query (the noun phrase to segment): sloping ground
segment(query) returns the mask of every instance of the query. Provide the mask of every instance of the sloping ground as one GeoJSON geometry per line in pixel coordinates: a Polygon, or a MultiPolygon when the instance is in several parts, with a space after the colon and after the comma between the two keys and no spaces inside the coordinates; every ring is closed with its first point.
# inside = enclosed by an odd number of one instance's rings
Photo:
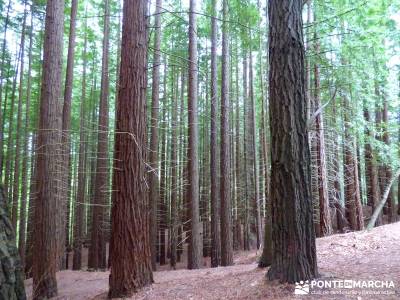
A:
{"type": "MultiPolygon", "coordinates": [[[[359,289],[349,290],[326,289],[317,291],[327,293],[345,292],[348,294],[324,295],[294,295],[294,285],[280,284],[276,282],[268,282],[265,278],[265,270],[258,269],[256,263],[257,254],[253,252],[244,252],[235,254],[235,266],[223,268],[192,270],[160,271],[154,274],[155,283],[134,296],[132,299],[154,299],[165,300],[188,299],[348,299],[400,299],[400,223],[396,223],[379,227],[367,232],[341,234],[323,238],[317,240],[318,262],[322,279],[331,280],[341,280],[348,279],[355,280],[394,281],[395,288],[384,289],[374,289],[370,291],[380,293],[385,289],[389,294],[360,295],[349,295],[348,293],[363,292],[359,289]]],[[[64,271],[58,273],[59,293],[59,299],[106,299],[108,284],[108,272],[82,272],[64,271]]],[[[26,280],[27,293],[31,295],[32,281],[26,280]]]]}

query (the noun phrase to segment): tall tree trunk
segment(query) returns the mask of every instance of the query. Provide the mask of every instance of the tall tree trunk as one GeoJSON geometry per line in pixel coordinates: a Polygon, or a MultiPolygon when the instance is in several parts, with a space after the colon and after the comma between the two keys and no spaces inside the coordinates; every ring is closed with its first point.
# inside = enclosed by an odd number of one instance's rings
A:
{"type": "MultiPolygon", "coordinates": [[[[366,175],[367,197],[367,202],[371,207],[374,212],[380,200],[379,180],[378,175],[378,170],[372,147],[371,142],[374,138],[374,134],[370,127],[374,125],[371,124],[371,119],[369,111],[364,99],[363,107],[363,111],[364,119],[366,123],[365,131],[366,141],[364,145],[365,151],[364,150],[366,169],[366,175]]],[[[382,225],[382,216],[383,215],[379,214],[376,222],[376,226],[382,225]]]]}
{"type": "MultiPolygon", "coordinates": [[[[78,174],[78,183],[77,200],[75,203],[73,245],[73,261],[72,270],[80,270],[82,266],[82,253],[83,233],[84,209],[86,189],[86,175],[85,171],[86,157],[86,124],[85,119],[86,105],[86,79],[87,57],[87,36],[85,32],[83,55],[83,63],[82,86],[82,91],[80,109],[80,134],[79,151],[78,174]]],[[[88,27],[85,23],[85,29],[88,27]]]]}
{"type": "Polygon", "coordinates": [[[222,65],[221,69],[222,73],[221,90],[221,156],[220,160],[221,166],[221,179],[220,183],[221,193],[221,245],[221,266],[228,266],[233,264],[233,254],[232,231],[231,208],[230,179],[230,156],[229,133],[229,112],[230,106],[229,83],[229,76],[228,72],[229,68],[228,55],[229,51],[228,38],[228,27],[226,22],[228,10],[228,0],[223,0],[223,18],[224,22],[222,26],[222,65]]]}
{"type": "Polygon", "coordinates": [[[7,202],[8,200],[12,204],[12,180],[11,176],[12,164],[14,160],[13,155],[13,142],[14,140],[12,136],[14,125],[13,127],[15,104],[15,100],[17,84],[17,80],[19,72],[19,67],[20,59],[22,59],[22,40],[24,35],[22,35],[19,50],[17,51],[16,58],[15,74],[13,79],[11,95],[11,99],[9,116],[8,125],[7,148],[7,153],[5,169],[5,184],[4,189],[7,202]]]}
{"type": "MultiPolygon", "coordinates": [[[[20,179],[20,168],[21,140],[22,132],[21,134],[22,120],[22,105],[24,77],[24,68],[25,38],[26,30],[27,8],[27,4],[25,3],[23,22],[22,28],[21,39],[21,58],[19,74],[20,78],[19,79],[18,100],[17,119],[16,140],[15,149],[14,172],[13,184],[12,203],[12,224],[15,230],[17,230],[18,214],[19,195],[20,179]]],[[[13,118],[15,116],[10,116],[13,118]]]]}
{"type": "MultiPolygon", "coordinates": [[[[65,250],[69,248],[69,240],[68,236],[69,228],[69,203],[71,198],[70,195],[72,173],[71,162],[71,143],[70,139],[71,117],[71,105],[72,99],[73,77],[75,50],[76,23],[77,9],[77,0],[71,0],[71,6],[68,47],[66,73],[64,92],[64,98],[62,122],[62,145],[63,157],[62,164],[63,162],[62,181],[63,186],[62,193],[62,201],[63,207],[61,212],[63,217],[60,220],[62,228],[66,228],[60,238],[65,244],[61,246],[62,254],[64,254],[65,250]]],[[[61,268],[62,269],[66,267],[65,262],[64,255],[62,255],[61,268]]]]}
{"type": "MultiPolygon", "coordinates": [[[[29,38],[28,70],[27,79],[26,103],[25,112],[25,136],[23,150],[22,175],[21,200],[21,204],[19,224],[19,239],[18,246],[22,265],[25,266],[25,255],[26,249],[25,245],[26,233],[26,211],[28,196],[28,169],[29,151],[28,147],[29,143],[29,138],[30,118],[31,110],[30,112],[31,90],[31,82],[32,60],[33,29],[33,15],[31,15],[31,20],[29,38]]],[[[31,164],[35,163],[34,162],[32,157],[31,164]]]]}
{"type": "Polygon", "coordinates": [[[317,269],[315,237],[311,196],[311,164],[308,139],[307,124],[307,113],[305,89],[304,54],[302,24],[302,0],[269,1],[269,50],[270,74],[269,78],[270,120],[272,143],[271,201],[272,205],[272,235],[274,254],[273,261],[267,275],[270,280],[279,279],[280,281],[292,283],[317,277],[317,269]]]}
{"type": "Polygon", "coordinates": [[[197,53],[197,29],[196,0],[190,0],[189,23],[189,61],[188,106],[189,137],[188,152],[188,173],[189,177],[188,196],[190,200],[191,232],[189,250],[189,269],[197,269],[201,267],[202,251],[199,214],[199,181],[198,158],[198,144],[199,140],[198,135],[198,112],[197,108],[198,88],[198,76],[197,53]]]}
{"type": "MultiPolygon", "coordinates": [[[[390,147],[390,138],[388,130],[389,125],[388,108],[388,102],[387,97],[385,94],[383,97],[383,101],[382,120],[384,128],[383,135],[383,142],[388,146],[386,147],[390,147]]],[[[389,192],[387,200],[388,220],[389,224],[395,221],[396,220],[395,211],[395,204],[393,195],[393,191],[392,188],[389,192]]],[[[391,168],[390,163],[384,166],[384,175],[385,189],[392,177],[392,172],[391,168]]]]}
{"type": "Polygon", "coordinates": [[[250,108],[249,121],[251,133],[251,145],[250,145],[252,156],[253,168],[254,192],[254,208],[256,223],[256,227],[257,249],[260,249],[262,238],[262,233],[260,205],[259,192],[259,179],[258,162],[257,149],[256,122],[254,93],[253,80],[253,64],[252,51],[250,51],[249,70],[249,88],[250,108]]]}
{"type": "Polygon", "coordinates": [[[360,210],[361,204],[359,189],[358,171],[357,162],[355,155],[356,140],[350,133],[350,114],[351,110],[348,99],[346,94],[343,93],[342,97],[343,103],[343,107],[345,136],[344,141],[344,177],[346,178],[345,187],[345,198],[346,218],[351,230],[361,230],[363,227],[363,219],[362,210],[360,210]]]}
{"type": "Polygon", "coordinates": [[[249,177],[249,173],[247,163],[247,155],[248,149],[246,140],[248,139],[247,123],[248,115],[248,108],[247,89],[248,91],[247,82],[247,55],[246,50],[244,50],[243,57],[243,103],[244,107],[243,118],[243,151],[244,169],[243,167],[244,173],[244,199],[243,208],[244,214],[243,218],[244,224],[244,250],[250,250],[250,227],[249,204],[248,197],[249,177]]]}
{"type": "Polygon", "coordinates": [[[211,188],[211,267],[217,267],[220,263],[220,252],[221,248],[220,231],[219,199],[217,181],[218,174],[217,155],[218,148],[217,147],[217,104],[218,100],[217,83],[217,37],[216,4],[216,0],[212,0],[212,12],[213,16],[211,20],[211,116],[210,123],[211,121],[210,136],[210,166],[211,188]]]}
{"type": "MultiPolygon", "coordinates": [[[[3,79],[4,73],[3,75],[4,66],[6,55],[7,33],[9,22],[10,12],[12,1],[13,0],[9,0],[7,7],[7,11],[3,29],[4,31],[1,56],[0,75],[0,125],[4,123],[3,122],[5,117],[1,110],[3,96],[2,98],[3,86],[3,79]]],[[[3,172],[3,157],[4,151],[3,147],[4,143],[4,126],[2,126],[2,130],[0,132],[0,178],[2,178],[3,172]]],[[[9,68],[7,72],[8,73],[9,72],[9,68]]],[[[8,79],[8,75],[7,73],[7,77],[8,79]]],[[[7,99],[7,97],[4,98],[7,99]]],[[[3,106],[6,107],[6,105],[3,106]]]]}
{"type": "Polygon", "coordinates": [[[147,64],[147,2],[143,0],[136,1],[124,1],[120,77],[120,87],[118,93],[115,148],[114,155],[116,167],[113,176],[113,182],[112,231],[110,247],[111,259],[110,288],[108,296],[113,298],[130,296],[139,289],[153,282],[151,262],[151,247],[149,237],[148,193],[145,180],[146,174],[146,90],[147,80],[146,76],[147,64]]]}
{"type": "Polygon", "coordinates": [[[26,278],[31,278],[33,275],[33,265],[34,231],[34,222],[36,195],[36,171],[37,173],[36,164],[37,157],[36,155],[37,135],[35,131],[32,136],[31,153],[31,173],[30,177],[29,198],[28,214],[27,227],[26,248],[25,259],[25,270],[26,278]]]}
{"type": "MultiPolygon", "coordinates": [[[[332,227],[331,220],[329,203],[327,169],[326,164],[324,126],[322,112],[315,117],[316,141],[316,152],[318,175],[319,212],[319,232],[321,236],[331,235],[332,231],[332,227]]],[[[320,73],[318,64],[314,63],[314,97],[315,110],[317,110],[321,107],[320,86],[320,73]]],[[[317,37],[317,33],[314,34],[315,44],[315,52],[320,53],[320,46],[317,37]]]]}
{"type": "Polygon", "coordinates": [[[92,223],[91,228],[91,241],[89,251],[89,262],[88,267],[95,269],[104,269],[107,267],[106,260],[106,209],[109,197],[109,161],[108,146],[109,140],[108,136],[109,124],[108,114],[109,76],[109,43],[110,21],[109,0],[106,0],[104,10],[103,46],[102,61],[101,84],[98,131],[97,158],[95,179],[94,194],[93,202],[94,202],[92,223]]]}
{"type": "Polygon", "coordinates": [[[151,122],[151,135],[149,164],[151,168],[149,175],[149,184],[150,188],[149,199],[151,207],[151,220],[150,235],[152,259],[152,266],[153,270],[156,270],[156,254],[157,232],[157,207],[159,199],[159,185],[158,176],[159,172],[158,167],[159,160],[158,145],[158,128],[159,108],[159,104],[160,60],[161,29],[161,16],[162,0],[156,0],[155,23],[154,49],[153,60],[152,89],[152,99],[151,122]]]}
{"type": "Polygon", "coordinates": [[[61,159],[60,152],[62,123],[61,118],[61,104],[59,100],[61,95],[61,81],[63,46],[64,14],[64,0],[51,0],[47,2],[44,45],[43,72],[41,91],[40,112],[40,118],[38,131],[37,154],[36,190],[37,199],[35,203],[35,227],[33,271],[33,283],[34,299],[40,299],[53,297],[57,295],[57,287],[56,274],[60,250],[60,235],[63,228],[60,228],[60,212],[62,208],[60,196],[60,175],[61,171],[60,167],[61,159]]]}
{"type": "MultiPolygon", "coordinates": [[[[339,142],[335,138],[333,148],[334,146],[333,153],[333,174],[335,174],[334,178],[333,187],[334,185],[333,194],[333,200],[336,212],[337,228],[339,232],[343,232],[344,228],[346,224],[345,210],[343,205],[342,196],[342,188],[340,172],[340,161],[339,150],[340,146],[339,142]]],[[[337,117],[337,110],[336,103],[335,99],[333,99],[332,115],[337,117]]],[[[336,118],[333,118],[333,122],[332,127],[336,130],[338,130],[336,118]]]]}
{"type": "Polygon", "coordinates": [[[243,196],[242,187],[242,182],[241,178],[242,174],[241,165],[240,128],[240,115],[241,115],[239,91],[239,59],[237,37],[236,40],[236,49],[235,53],[236,67],[236,94],[235,117],[235,153],[236,151],[235,160],[235,176],[236,180],[235,184],[236,192],[236,199],[235,222],[234,227],[235,231],[234,236],[234,250],[239,250],[243,249],[243,244],[241,222],[241,215],[239,215],[238,210],[242,211],[243,196]]]}
{"type": "Polygon", "coordinates": [[[171,202],[171,216],[170,237],[171,241],[170,256],[170,262],[171,266],[175,269],[176,265],[177,255],[177,211],[178,196],[177,192],[178,188],[177,167],[178,169],[177,160],[177,142],[178,124],[177,120],[178,106],[178,81],[180,77],[176,76],[175,91],[173,98],[173,102],[171,122],[172,131],[171,142],[171,202]]]}
{"type": "MultiPolygon", "coordinates": [[[[270,185],[269,162],[269,154],[267,140],[267,121],[265,116],[268,115],[268,110],[267,106],[268,100],[267,98],[268,96],[266,92],[266,96],[262,98],[262,130],[263,134],[261,135],[262,139],[262,147],[264,160],[264,185],[265,209],[266,210],[265,215],[264,239],[263,244],[263,251],[261,257],[257,266],[262,268],[271,265],[273,257],[272,240],[272,222],[270,194],[270,185]]],[[[266,10],[266,14],[267,22],[268,24],[268,0],[267,1],[266,10]]],[[[261,85],[263,86],[264,77],[261,71],[261,85]]],[[[267,78],[265,78],[265,79],[267,83],[267,78]]],[[[267,56],[268,59],[268,53],[267,56]]]]}
{"type": "Polygon", "coordinates": [[[159,256],[159,261],[160,265],[166,265],[166,236],[165,231],[167,228],[166,208],[167,196],[167,145],[166,138],[167,140],[168,117],[167,102],[168,104],[167,83],[167,69],[167,61],[165,57],[164,71],[163,94],[163,103],[161,124],[161,139],[160,152],[161,156],[160,173],[159,199],[158,206],[158,222],[159,242],[158,240],[159,250],[158,252],[159,256]]]}
{"type": "MultiPolygon", "coordinates": [[[[35,209],[37,198],[37,193],[36,195],[37,187],[36,183],[37,175],[37,150],[36,152],[37,145],[38,133],[35,129],[32,135],[31,152],[32,161],[31,159],[31,172],[30,179],[29,196],[28,217],[27,228],[25,268],[25,273],[28,278],[33,276],[34,241],[35,235],[34,236],[35,216],[35,209]]],[[[42,64],[39,68],[39,73],[37,78],[42,78],[42,64]]],[[[40,49],[39,53],[43,52],[42,51],[43,44],[43,40],[41,37],[40,42],[40,49]]],[[[40,110],[40,106],[38,105],[35,112],[36,115],[39,115],[40,110]]],[[[32,128],[38,128],[38,120],[32,128]]],[[[40,101],[41,95],[41,89],[38,96],[38,102],[40,101]]]]}

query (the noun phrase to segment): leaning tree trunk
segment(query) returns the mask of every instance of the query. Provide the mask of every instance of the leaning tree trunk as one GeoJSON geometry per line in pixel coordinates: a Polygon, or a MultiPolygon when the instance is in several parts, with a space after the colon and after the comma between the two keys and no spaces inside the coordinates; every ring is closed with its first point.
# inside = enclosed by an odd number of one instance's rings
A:
{"type": "Polygon", "coordinates": [[[305,89],[304,58],[303,34],[302,29],[302,0],[269,1],[269,53],[270,73],[269,77],[271,142],[272,157],[271,187],[270,194],[272,210],[272,235],[274,254],[273,261],[267,275],[270,280],[279,279],[280,281],[292,283],[317,277],[317,264],[311,193],[311,162],[309,148],[307,126],[307,113],[305,89]]]}
{"type": "Polygon", "coordinates": [[[61,117],[61,79],[63,50],[64,10],[64,0],[52,0],[47,2],[44,45],[43,68],[40,107],[40,118],[38,131],[36,173],[36,186],[34,247],[33,274],[33,283],[34,299],[50,298],[57,295],[57,289],[56,272],[58,268],[58,263],[60,248],[60,243],[59,239],[61,231],[58,215],[62,207],[60,196],[61,184],[60,186],[61,135],[62,126],[61,117]]]}
{"type": "Polygon", "coordinates": [[[123,20],[120,77],[120,87],[118,93],[115,146],[115,170],[113,176],[113,182],[112,231],[110,247],[110,253],[111,271],[109,280],[110,288],[108,296],[111,298],[128,297],[139,289],[152,283],[153,279],[151,261],[151,247],[149,238],[148,192],[146,182],[146,117],[147,55],[147,0],[131,1],[125,0],[123,7],[123,20]]]}
{"type": "Polygon", "coordinates": [[[108,114],[109,74],[109,70],[108,66],[109,62],[109,33],[110,31],[109,0],[105,0],[104,23],[103,50],[102,57],[101,88],[99,114],[98,133],[97,156],[94,197],[93,199],[94,205],[93,210],[91,232],[91,241],[89,251],[89,262],[88,267],[95,269],[104,269],[107,267],[106,258],[106,233],[107,227],[106,207],[108,203],[109,187],[109,159],[108,148],[109,140],[108,136],[109,124],[108,114]]]}

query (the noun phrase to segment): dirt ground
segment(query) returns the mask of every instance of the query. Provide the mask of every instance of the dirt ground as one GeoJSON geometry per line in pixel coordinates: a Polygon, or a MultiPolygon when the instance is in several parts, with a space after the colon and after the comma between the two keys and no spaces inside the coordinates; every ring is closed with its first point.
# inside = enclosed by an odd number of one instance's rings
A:
{"type": "MultiPolygon", "coordinates": [[[[164,266],[159,271],[154,273],[155,283],[136,294],[132,299],[166,300],[189,299],[309,299],[372,299],[400,299],[400,222],[383,226],[368,231],[343,234],[317,239],[318,265],[322,280],[354,280],[393,281],[394,286],[386,289],[325,289],[311,290],[309,295],[294,295],[295,286],[276,282],[270,282],[265,279],[266,270],[257,268],[256,262],[260,252],[240,252],[235,254],[235,265],[230,267],[208,268],[197,270],[189,270],[181,269],[173,271],[164,266]],[[376,294],[364,295],[367,290],[376,294]],[[314,290],[325,295],[313,294],[314,290]]],[[[106,299],[109,272],[99,272],[71,271],[67,270],[57,273],[58,279],[59,299],[106,299]]],[[[28,296],[32,291],[32,280],[27,280],[26,285],[28,296]]]]}

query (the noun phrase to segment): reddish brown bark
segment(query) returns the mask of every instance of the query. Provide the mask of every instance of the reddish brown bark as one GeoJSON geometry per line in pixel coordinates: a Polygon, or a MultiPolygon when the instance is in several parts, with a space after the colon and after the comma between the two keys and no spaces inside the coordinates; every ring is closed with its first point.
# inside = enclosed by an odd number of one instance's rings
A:
{"type": "Polygon", "coordinates": [[[220,230],[219,194],[218,196],[217,182],[218,173],[217,158],[218,153],[217,144],[217,104],[218,100],[217,83],[217,33],[216,8],[216,0],[212,0],[212,12],[214,17],[211,20],[211,102],[210,147],[210,158],[211,198],[211,267],[217,267],[220,263],[220,253],[221,247],[220,230]]]}
{"type": "Polygon", "coordinates": [[[189,25],[189,60],[188,95],[188,122],[189,126],[188,161],[188,175],[189,180],[188,191],[188,197],[190,200],[191,230],[189,252],[189,260],[188,269],[197,269],[201,267],[202,249],[200,231],[199,208],[199,183],[198,154],[198,143],[199,139],[198,128],[198,111],[197,107],[198,89],[197,41],[197,29],[196,0],[190,0],[189,25]]]}
{"type": "Polygon", "coordinates": [[[311,196],[311,163],[307,127],[307,113],[305,89],[304,56],[302,10],[303,0],[269,1],[269,58],[270,66],[269,85],[271,141],[271,159],[272,165],[270,194],[272,209],[272,235],[274,254],[273,261],[267,275],[270,280],[279,279],[280,281],[292,283],[317,277],[317,269],[315,237],[311,196]]]}
{"type": "Polygon", "coordinates": [[[175,270],[177,259],[177,239],[178,203],[178,197],[177,193],[178,185],[177,171],[178,167],[177,162],[177,143],[178,125],[177,121],[178,105],[178,81],[179,77],[175,75],[176,77],[175,85],[174,90],[171,123],[172,130],[170,156],[171,162],[170,166],[171,172],[171,213],[170,238],[171,247],[170,248],[170,264],[175,270]]]}
{"type": "Polygon", "coordinates": [[[106,234],[108,225],[107,222],[107,212],[106,207],[109,200],[109,161],[108,146],[109,140],[108,136],[109,124],[108,114],[109,76],[109,30],[110,32],[109,0],[106,0],[104,10],[104,28],[102,62],[100,104],[99,111],[98,132],[97,155],[96,170],[94,188],[93,209],[91,229],[91,241],[89,251],[89,260],[88,267],[95,269],[104,269],[107,267],[106,258],[106,234]]]}
{"type": "MultiPolygon", "coordinates": [[[[63,207],[61,212],[60,220],[62,228],[66,228],[60,238],[66,244],[61,247],[63,248],[61,255],[64,254],[65,250],[69,251],[69,212],[70,214],[69,207],[71,196],[71,180],[72,176],[71,159],[71,143],[70,139],[71,117],[71,104],[72,100],[73,78],[75,47],[76,24],[77,8],[77,0],[71,0],[71,8],[69,30],[69,35],[67,59],[66,74],[64,92],[64,98],[62,122],[62,145],[63,157],[62,164],[63,162],[62,181],[63,186],[62,193],[62,197],[63,207]]],[[[66,268],[65,262],[62,261],[61,268],[66,268]]]]}
{"type": "Polygon", "coordinates": [[[156,0],[155,23],[154,47],[153,62],[152,87],[151,125],[151,137],[149,154],[149,164],[151,168],[149,175],[149,184],[150,188],[149,199],[151,207],[151,221],[150,234],[152,257],[152,266],[153,270],[156,270],[156,255],[157,233],[157,207],[159,199],[159,182],[158,177],[159,173],[158,166],[159,159],[158,144],[158,127],[159,109],[160,77],[160,55],[161,33],[161,16],[162,0],[156,0]]]}
{"type": "Polygon", "coordinates": [[[60,245],[59,237],[61,232],[59,214],[62,208],[60,196],[60,172],[61,132],[62,128],[61,115],[61,104],[59,100],[61,95],[61,75],[62,69],[64,0],[51,0],[47,2],[44,46],[43,71],[40,106],[40,119],[38,128],[36,185],[35,218],[34,244],[33,277],[33,283],[34,299],[40,299],[53,297],[57,295],[57,289],[56,272],[58,268],[60,245]]]}
{"type": "MultiPolygon", "coordinates": [[[[73,247],[73,261],[72,270],[80,270],[82,266],[82,253],[83,235],[84,209],[86,190],[86,175],[85,171],[86,147],[86,129],[85,114],[86,92],[86,86],[87,50],[87,37],[85,33],[83,55],[82,91],[80,110],[80,134],[79,151],[78,174],[78,182],[77,201],[75,202],[73,247]]],[[[86,30],[86,23],[85,28],[86,30]]]]}
{"type": "MultiPolygon", "coordinates": [[[[228,266],[233,264],[233,254],[232,231],[231,209],[230,178],[230,157],[229,134],[229,110],[230,106],[229,89],[228,58],[229,49],[228,40],[228,28],[225,21],[222,26],[222,68],[221,97],[221,155],[220,159],[221,167],[221,178],[220,182],[221,194],[221,227],[220,231],[221,237],[221,266],[228,266]]],[[[228,5],[227,0],[223,0],[223,19],[226,20],[227,18],[228,5]]]]}
{"type": "MultiPolygon", "coordinates": [[[[366,141],[364,146],[365,150],[365,154],[366,174],[367,200],[368,205],[372,206],[372,211],[376,211],[375,210],[380,200],[379,180],[378,175],[378,170],[371,143],[371,140],[374,139],[374,132],[368,127],[372,126],[370,114],[366,103],[364,103],[363,113],[365,122],[367,123],[365,129],[366,141]]],[[[376,222],[376,226],[382,225],[382,214],[379,214],[376,222]]]]}
{"type": "MultiPolygon", "coordinates": [[[[388,102],[387,97],[388,96],[384,95],[383,99],[382,120],[384,128],[383,137],[383,141],[389,148],[390,146],[390,138],[388,130],[389,123],[387,122],[389,121],[388,114],[388,102]]],[[[388,222],[391,223],[396,220],[395,205],[393,194],[393,189],[390,189],[387,200],[387,202],[388,222]]],[[[384,183],[384,187],[386,188],[388,184],[392,177],[392,172],[391,167],[389,164],[385,164],[383,172],[384,178],[383,177],[384,183]]]]}
{"type": "Polygon", "coordinates": [[[127,297],[142,287],[151,284],[153,280],[151,262],[151,249],[149,237],[148,192],[145,179],[146,175],[146,92],[147,80],[146,76],[147,64],[147,1],[140,0],[136,1],[124,1],[120,77],[120,87],[118,93],[115,148],[115,166],[113,181],[112,232],[110,245],[111,249],[111,265],[109,298],[127,297]]]}
{"type": "MultiPolygon", "coordinates": [[[[2,47],[2,52],[0,70],[0,124],[1,128],[0,135],[0,177],[2,177],[3,173],[3,157],[4,151],[3,147],[4,141],[3,142],[4,136],[4,126],[2,126],[5,117],[1,109],[3,103],[2,102],[3,96],[2,98],[3,88],[3,80],[4,74],[3,74],[5,67],[6,48],[7,40],[7,32],[9,24],[10,12],[12,1],[10,0],[8,1],[6,17],[4,24],[4,31],[2,47]]],[[[8,74],[10,69],[8,67],[7,74],[7,79],[9,74],[8,74]]],[[[7,97],[5,97],[5,105],[6,103],[7,97]]],[[[3,106],[6,107],[6,105],[3,106]]]]}
{"type": "MultiPolygon", "coordinates": [[[[24,17],[22,26],[21,41],[21,58],[19,76],[18,102],[17,115],[16,141],[15,148],[14,173],[13,183],[12,204],[12,224],[15,230],[17,229],[18,213],[19,196],[20,178],[20,165],[21,143],[22,111],[23,86],[24,74],[24,66],[25,40],[27,12],[27,7],[25,3],[24,17]]],[[[13,118],[15,116],[10,116],[13,118]]]]}
{"type": "MultiPolygon", "coordinates": [[[[26,246],[25,248],[26,230],[26,211],[28,195],[28,170],[29,148],[28,150],[29,138],[30,117],[31,85],[32,57],[33,30],[33,17],[31,17],[31,25],[29,37],[29,49],[28,66],[27,83],[26,100],[25,123],[25,137],[23,149],[22,176],[21,181],[22,181],[21,194],[21,203],[19,225],[19,238],[18,247],[21,259],[21,262],[24,267],[25,262],[26,246]]],[[[32,157],[31,163],[33,164],[34,162],[32,157]]]]}
{"type": "Polygon", "coordinates": [[[363,219],[363,215],[361,207],[361,202],[359,188],[358,167],[357,160],[355,157],[356,142],[354,137],[350,134],[350,112],[351,110],[347,96],[343,92],[342,98],[343,102],[344,126],[345,130],[344,147],[344,176],[346,180],[345,183],[345,200],[346,218],[351,230],[362,230],[364,226],[363,219]]]}
{"type": "MultiPolygon", "coordinates": [[[[321,236],[331,235],[332,231],[332,227],[329,204],[328,185],[327,170],[326,163],[325,146],[324,125],[322,112],[315,117],[316,141],[316,145],[318,173],[318,183],[319,205],[319,232],[321,236]]],[[[315,109],[317,110],[321,107],[320,90],[320,73],[318,64],[314,64],[314,101],[315,109]]],[[[315,52],[320,53],[320,47],[319,42],[315,42],[315,52]]],[[[314,35],[315,40],[318,41],[316,32],[314,35]]]]}

